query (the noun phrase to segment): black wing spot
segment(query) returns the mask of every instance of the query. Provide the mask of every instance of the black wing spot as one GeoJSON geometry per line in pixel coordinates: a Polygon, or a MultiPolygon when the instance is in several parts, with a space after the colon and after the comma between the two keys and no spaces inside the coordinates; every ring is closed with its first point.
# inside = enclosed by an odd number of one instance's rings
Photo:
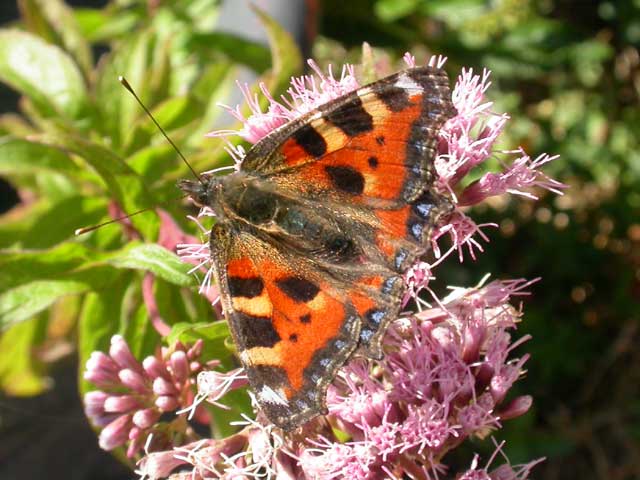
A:
{"type": "Polygon", "coordinates": [[[350,194],[357,195],[362,194],[363,190],[364,190],[365,180],[361,173],[349,166],[326,166],[325,169],[333,185],[338,189],[350,194]]]}
{"type": "Polygon", "coordinates": [[[306,153],[315,157],[321,157],[327,152],[327,143],[320,133],[319,133],[310,125],[304,125],[292,134],[292,136],[298,145],[304,149],[306,153]]]}
{"type": "Polygon", "coordinates": [[[269,386],[290,386],[287,373],[282,367],[265,365],[254,364],[246,367],[250,381],[253,381],[252,385],[257,385],[260,387],[265,384],[265,379],[268,379],[269,386]]]}
{"type": "Polygon", "coordinates": [[[304,324],[312,323],[311,322],[311,314],[307,313],[307,314],[302,315],[299,317],[299,321],[304,324]]]}
{"type": "Polygon", "coordinates": [[[274,328],[271,318],[265,317],[259,317],[246,314],[241,312],[237,312],[239,336],[243,344],[238,346],[241,350],[257,347],[264,347],[271,348],[282,339],[274,328]]]}
{"type": "Polygon", "coordinates": [[[261,295],[264,287],[262,280],[258,277],[247,278],[235,277],[228,277],[227,281],[229,289],[230,295],[234,297],[238,297],[253,298],[261,295]]]}
{"type": "Polygon", "coordinates": [[[368,163],[370,167],[374,169],[378,167],[379,162],[378,158],[374,156],[372,156],[368,158],[368,163]]]}
{"type": "Polygon", "coordinates": [[[386,86],[380,91],[376,92],[376,96],[393,112],[399,112],[410,106],[411,104],[407,90],[394,85],[392,86],[386,86]]]}
{"type": "Polygon", "coordinates": [[[353,136],[373,130],[373,118],[363,107],[361,99],[357,96],[344,104],[329,112],[325,112],[325,119],[342,130],[347,136],[353,136]]]}
{"type": "Polygon", "coordinates": [[[277,285],[285,294],[298,303],[307,302],[313,300],[320,290],[318,286],[311,282],[303,278],[295,277],[288,277],[276,281],[277,285]]]}
{"type": "Polygon", "coordinates": [[[375,139],[379,146],[385,145],[385,137],[383,136],[377,136],[375,139]]]}
{"type": "Polygon", "coordinates": [[[290,341],[294,343],[297,342],[298,338],[298,335],[294,333],[295,334],[290,334],[289,338],[289,342],[290,341]]]}

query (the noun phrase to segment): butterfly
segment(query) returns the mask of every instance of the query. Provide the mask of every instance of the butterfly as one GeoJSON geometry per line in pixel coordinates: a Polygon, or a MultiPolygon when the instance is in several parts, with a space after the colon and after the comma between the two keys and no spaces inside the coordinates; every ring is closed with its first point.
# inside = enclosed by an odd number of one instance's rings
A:
{"type": "Polygon", "coordinates": [[[325,392],[339,370],[355,352],[376,360],[382,358],[381,341],[388,323],[398,316],[405,287],[403,275],[428,249],[430,236],[438,221],[451,210],[451,202],[434,188],[434,167],[440,127],[455,114],[446,73],[438,67],[415,67],[396,73],[333,100],[274,130],[248,150],[237,172],[224,176],[202,175],[198,181],[182,180],[178,185],[197,205],[210,207],[218,218],[210,233],[210,250],[225,314],[240,359],[262,412],[277,426],[289,432],[325,411],[325,392]]]}

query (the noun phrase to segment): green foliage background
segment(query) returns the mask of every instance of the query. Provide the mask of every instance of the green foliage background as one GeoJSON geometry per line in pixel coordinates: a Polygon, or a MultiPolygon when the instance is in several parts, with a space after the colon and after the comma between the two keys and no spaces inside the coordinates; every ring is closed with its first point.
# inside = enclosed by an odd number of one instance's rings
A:
{"type": "MultiPolygon", "coordinates": [[[[500,223],[480,260],[439,270],[440,278],[457,285],[473,285],[487,271],[505,278],[543,276],[525,303],[525,319],[519,331],[535,336],[524,348],[533,354],[527,377],[517,388],[535,397],[534,410],[497,433],[515,464],[542,455],[549,459],[536,470],[536,478],[640,479],[640,313],[640,2],[636,0],[577,2],[554,0],[452,0],[327,0],[320,3],[319,33],[312,50],[319,63],[359,62],[363,40],[372,45],[377,58],[395,63],[406,50],[423,59],[433,52],[448,55],[447,69],[453,77],[462,67],[491,68],[493,85],[488,93],[496,108],[513,116],[499,148],[525,147],[530,154],[558,153],[562,156],[546,171],[571,186],[564,197],[544,196],[540,202],[501,198],[474,212],[476,219],[500,223]]],[[[240,68],[250,68],[275,92],[282,91],[290,76],[301,72],[303,62],[290,36],[268,17],[261,16],[271,48],[228,34],[212,31],[218,10],[215,0],[160,2],[115,1],[102,9],[74,9],[57,0],[18,0],[23,19],[0,30],[0,81],[22,94],[19,113],[0,116],[0,174],[20,190],[24,202],[0,218],[0,384],[7,395],[35,395],[47,388],[47,373],[56,366],[43,353],[64,345],[76,346],[81,365],[91,351],[106,348],[112,333],[123,333],[138,356],[151,353],[160,338],[150,326],[139,289],[145,271],[155,273],[162,317],[173,326],[172,339],[205,337],[213,347],[210,355],[229,358],[223,323],[202,324],[213,317],[209,305],[195,293],[195,281],[175,255],[155,245],[160,221],[153,212],[130,218],[142,238],[127,242],[120,225],[105,228],[76,239],[73,229],[107,220],[107,205],[114,200],[128,212],[165,202],[163,206],[184,229],[196,233],[185,219],[185,205],[176,199],[175,180],[190,174],[116,79],[124,74],[198,171],[219,166],[229,161],[218,140],[203,138],[222,111],[215,104],[226,97],[240,68]]],[[[476,442],[469,451],[492,451],[489,442],[476,442]]]]}

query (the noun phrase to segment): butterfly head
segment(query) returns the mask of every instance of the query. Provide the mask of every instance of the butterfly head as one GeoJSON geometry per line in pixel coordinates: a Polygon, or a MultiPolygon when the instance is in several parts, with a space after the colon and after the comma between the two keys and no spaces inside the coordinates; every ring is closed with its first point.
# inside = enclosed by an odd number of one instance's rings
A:
{"type": "Polygon", "coordinates": [[[269,223],[274,217],[278,209],[278,201],[273,195],[270,188],[258,178],[246,175],[243,171],[220,177],[212,175],[201,175],[200,181],[182,180],[178,182],[178,187],[190,197],[197,206],[211,208],[218,220],[239,219],[255,224],[269,223]]]}
{"type": "Polygon", "coordinates": [[[216,210],[214,207],[218,203],[217,198],[220,194],[222,187],[220,178],[212,175],[202,174],[199,181],[187,180],[186,179],[178,181],[178,187],[193,200],[196,205],[200,207],[208,206],[216,210]]]}

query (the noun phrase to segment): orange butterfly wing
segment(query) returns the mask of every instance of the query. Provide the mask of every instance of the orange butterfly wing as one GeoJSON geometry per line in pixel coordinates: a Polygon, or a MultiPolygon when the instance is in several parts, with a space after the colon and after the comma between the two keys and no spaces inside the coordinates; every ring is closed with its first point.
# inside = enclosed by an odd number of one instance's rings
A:
{"type": "Polygon", "coordinates": [[[447,75],[439,69],[420,67],[396,74],[330,102],[273,132],[250,149],[235,177],[227,182],[244,193],[229,201],[229,216],[212,230],[211,247],[226,314],[239,354],[263,413],[277,425],[289,431],[324,410],[325,390],[339,369],[358,347],[370,357],[381,358],[381,338],[388,322],[397,316],[404,287],[402,275],[427,249],[429,235],[437,219],[448,209],[449,201],[433,189],[434,166],[439,129],[455,112],[451,103],[447,75]],[[232,206],[248,200],[258,199],[244,208],[232,206]]]}

